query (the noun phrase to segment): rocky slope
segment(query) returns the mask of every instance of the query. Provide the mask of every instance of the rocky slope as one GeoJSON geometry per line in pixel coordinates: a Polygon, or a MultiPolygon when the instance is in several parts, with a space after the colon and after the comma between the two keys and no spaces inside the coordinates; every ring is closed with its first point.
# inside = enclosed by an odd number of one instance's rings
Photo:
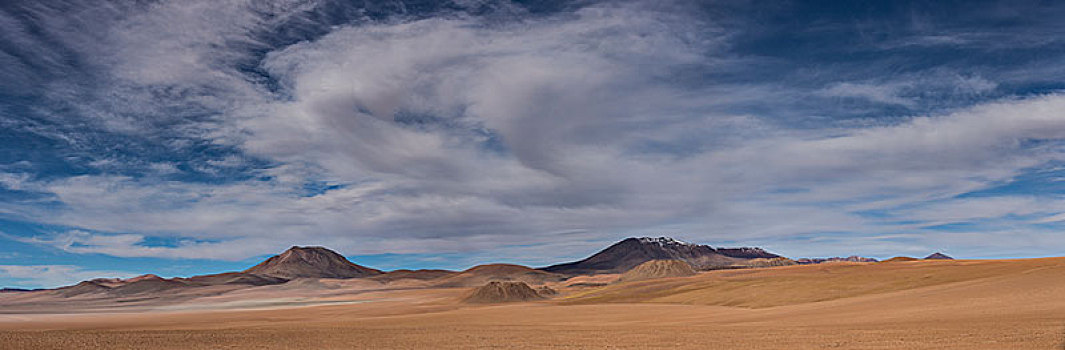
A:
{"type": "Polygon", "coordinates": [[[673,277],[683,277],[695,275],[696,271],[686,262],[679,260],[651,260],[636,266],[623,274],[618,281],[622,282],[626,282],[673,277]]]}
{"type": "Polygon", "coordinates": [[[467,303],[498,303],[527,301],[540,300],[545,298],[527,284],[523,282],[499,281],[493,281],[475,289],[462,300],[467,303]]]}
{"type": "Polygon", "coordinates": [[[666,237],[652,238],[644,237],[642,238],[628,238],[612,245],[586,259],[574,262],[555,265],[543,268],[544,271],[571,275],[584,274],[621,273],[650,260],[680,260],[686,262],[696,269],[702,270],[726,267],[752,259],[769,259],[781,257],[758,248],[716,248],[706,245],[700,245],[683,242],[666,237]]]}
{"type": "Polygon", "coordinates": [[[354,264],[338,253],[323,247],[301,247],[293,246],[288,250],[244,271],[244,273],[289,279],[300,278],[350,278],[369,277],[383,274],[382,271],[354,264]]]}

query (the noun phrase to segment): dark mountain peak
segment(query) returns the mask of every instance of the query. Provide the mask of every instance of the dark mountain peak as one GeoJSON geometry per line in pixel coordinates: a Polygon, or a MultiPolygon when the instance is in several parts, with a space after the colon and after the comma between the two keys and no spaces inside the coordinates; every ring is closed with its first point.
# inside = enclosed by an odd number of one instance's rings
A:
{"type": "Polygon", "coordinates": [[[637,238],[628,238],[625,240],[634,240],[641,244],[649,244],[658,245],[663,247],[670,246],[693,246],[694,244],[689,243],[674,239],[670,237],[641,237],[637,238]]]}
{"type": "Polygon", "coordinates": [[[345,257],[327,248],[316,246],[304,247],[294,246],[281,254],[274,256],[259,264],[244,271],[246,273],[290,279],[303,277],[310,278],[350,278],[365,277],[382,274],[382,271],[361,266],[348,261],[345,257]]]}
{"type": "Polygon", "coordinates": [[[932,254],[924,258],[924,259],[929,260],[951,260],[955,259],[951,257],[940,252],[936,252],[932,254]]]}
{"type": "Polygon", "coordinates": [[[716,248],[706,245],[693,244],[666,237],[635,237],[625,239],[610,246],[586,259],[580,261],[550,266],[542,269],[546,271],[569,274],[610,273],[621,273],[650,260],[683,260],[698,269],[711,269],[716,267],[729,266],[738,262],[758,258],[768,259],[781,257],[759,248],[744,247],[740,248],[716,248]]]}

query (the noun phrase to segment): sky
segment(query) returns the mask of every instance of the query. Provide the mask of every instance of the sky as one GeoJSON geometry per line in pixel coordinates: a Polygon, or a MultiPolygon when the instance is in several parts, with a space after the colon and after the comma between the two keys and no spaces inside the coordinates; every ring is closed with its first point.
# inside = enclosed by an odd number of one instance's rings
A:
{"type": "Polygon", "coordinates": [[[241,270],[294,245],[323,245],[374,268],[466,268],[481,263],[505,262],[539,266],[579,259],[627,236],[665,236],[713,246],[756,246],[790,257],[926,255],[938,250],[960,258],[1065,256],[1065,20],[1065,3],[1032,1],[605,1],[490,1],[182,0],[178,1],[16,0],[0,2],[0,287],[55,287],[94,277],[127,277],[151,272],[168,277],[241,270]]]}

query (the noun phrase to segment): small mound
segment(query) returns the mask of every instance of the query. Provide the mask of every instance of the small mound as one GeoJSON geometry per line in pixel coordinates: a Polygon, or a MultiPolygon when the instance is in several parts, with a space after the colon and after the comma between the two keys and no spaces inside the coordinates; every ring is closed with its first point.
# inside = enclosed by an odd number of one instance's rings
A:
{"type": "Polygon", "coordinates": [[[911,257],[901,256],[897,256],[899,257],[894,257],[886,260],[883,262],[902,262],[915,261],[919,260],[919,259],[911,257]]]}
{"type": "Polygon", "coordinates": [[[696,271],[686,262],[679,260],[651,260],[636,266],[623,274],[619,280],[624,282],[673,277],[682,277],[695,275],[696,271]]]}
{"type": "Polygon", "coordinates": [[[536,290],[538,294],[542,296],[547,297],[553,296],[559,294],[558,291],[547,286],[542,286],[536,290]]]}
{"type": "Polygon", "coordinates": [[[477,288],[462,301],[469,303],[496,303],[517,302],[538,300],[545,299],[527,284],[523,282],[493,281],[483,286],[477,288]]]}

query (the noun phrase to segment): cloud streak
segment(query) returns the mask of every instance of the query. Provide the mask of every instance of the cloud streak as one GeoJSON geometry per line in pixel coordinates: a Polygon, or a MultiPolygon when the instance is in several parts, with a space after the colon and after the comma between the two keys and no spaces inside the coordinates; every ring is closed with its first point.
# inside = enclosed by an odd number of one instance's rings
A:
{"type": "MultiPolygon", "coordinates": [[[[557,248],[557,241],[605,242],[625,235],[675,233],[692,242],[756,242],[785,253],[815,255],[803,242],[841,250],[823,253],[841,255],[948,247],[976,252],[1012,251],[1011,242],[1052,240],[1039,225],[1053,224],[1065,209],[1060,199],[1006,194],[988,198],[964,195],[1015,181],[1021,175],[1062,162],[1065,96],[1053,92],[999,95],[1013,83],[1000,79],[999,71],[959,72],[953,65],[869,78],[867,70],[829,62],[807,72],[773,66],[782,59],[751,53],[755,34],[689,4],[636,2],[581,4],[547,14],[500,2],[486,16],[465,6],[428,13],[353,16],[339,25],[321,25],[328,2],[193,2],[90,8],[67,2],[86,19],[47,27],[58,43],[47,45],[26,32],[25,16],[0,15],[7,45],[25,43],[25,52],[6,49],[0,63],[22,54],[40,56],[51,70],[82,72],[89,84],[54,78],[38,97],[70,106],[66,113],[41,106],[36,119],[4,117],[24,138],[56,141],[64,151],[48,155],[69,169],[54,172],[0,168],[0,189],[21,194],[0,204],[0,214],[63,229],[25,234],[18,240],[71,253],[139,257],[238,259],[274,252],[293,244],[324,244],[350,254],[519,251],[559,259],[580,253],[557,248]],[[997,240],[970,239],[992,235],[977,229],[966,233],[934,229],[942,225],[988,221],[997,240]],[[150,237],[178,238],[175,246],[150,246],[150,237]],[[70,51],[83,68],[58,59],[70,51]]],[[[59,23],[68,7],[24,6],[20,13],[59,23]]],[[[28,81],[23,73],[47,71],[14,63],[0,75],[28,81]]],[[[944,38],[926,38],[919,47],[970,44],[944,38]]],[[[894,53],[903,47],[887,41],[860,48],[894,53]]],[[[875,59],[868,64],[882,70],[891,65],[875,59]]]]}

